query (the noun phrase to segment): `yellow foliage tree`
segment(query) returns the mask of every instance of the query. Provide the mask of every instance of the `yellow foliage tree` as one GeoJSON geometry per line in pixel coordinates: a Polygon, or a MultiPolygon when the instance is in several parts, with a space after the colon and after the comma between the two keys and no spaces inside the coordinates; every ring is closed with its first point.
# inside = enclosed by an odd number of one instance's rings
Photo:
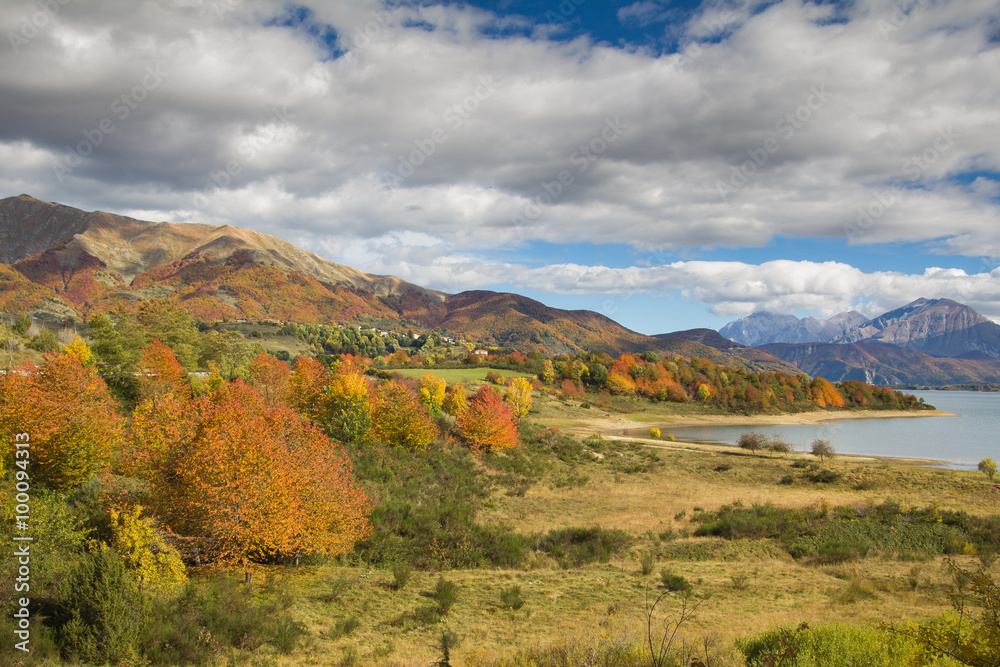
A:
{"type": "Polygon", "coordinates": [[[513,410],[514,415],[518,421],[528,413],[532,405],[532,387],[530,382],[524,377],[515,377],[510,380],[507,385],[505,390],[504,397],[505,401],[511,405],[513,410]]]}
{"type": "Polygon", "coordinates": [[[465,410],[467,402],[467,393],[464,385],[459,382],[455,382],[447,387],[443,408],[446,413],[453,416],[458,416],[465,410]]]}
{"type": "Polygon", "coordinates": [[[150,518],[141,517],[143,507],[137,506],[122,512],[110,509],[112,535],[111,546],[118,554],[131,572],[141,590],[151,593],[169,592],[187,581],[185,568],[180,555],[176,548],[169,544],[150,518]]]}
{"type": "Polygon", "coordinates": [[[428,373],[421,378],[419,386],[419,396],[420,402],[427,406],[428,410],[432,413],[437,413],[441,411],[446,394],[446,384],[444,380],[432,374],[428,373]]]}
{"type": "Polygon", "coordinates": [[[374,439],[393,446],[403,447],[412,450],[424,450],[438,434],[437,428],[429,416],[426,406],[422,405],[410,389],[399,383],[391,381],[380,385],[376,390],[372,399],[372,425],[371,432],[374,439]]]}

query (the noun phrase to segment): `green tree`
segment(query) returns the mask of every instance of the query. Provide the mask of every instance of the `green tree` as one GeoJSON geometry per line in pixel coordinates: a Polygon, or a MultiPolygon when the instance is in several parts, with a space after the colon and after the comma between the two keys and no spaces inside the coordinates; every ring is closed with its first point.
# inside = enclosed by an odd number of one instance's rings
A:
{"type": "Polygon", "coordinates": [[[750,451],[753,455],[759,450],[765,449],[768,445],[769,441],[766,435],[754,432],[742,433],[737,443],[740,448],[750,451]]]}
{"type": "Polygon", "coordinates": [[[997,464],[993,459],[988,457],[981,460],[978,464],[978,470],[986,474],[991,482],[992,482],[997,470],[997,464]]]}
{"type": "Polygon", "coordinates": [[[31,318],[26,315],[22,315],[17,318],[12,327],[15,334],[22,337],[26,337],[32,325],[31,318]]]}
{"type": "Polygon", "coordinates": [[[811,453],[822,461],[826,458],[833,458],[836,453],[833,447],[828,439],[818,439],[813,440],[811,447],[811,453]]]}
{"type": "MultiPolygon", "coordinates": [[[[216,331],[212,330],[206,334],[201,357],[201,362],[206,367],[213,363],[217,366],[222,374],[230,380],[245,375],[248,370],[256,352],[255,348],[237,331],[216,331]]],[[[181,361],[182,365],[188,366],[181,361]]]]}
{"type": "Polygon", "coordinates": [[[95,664],[133,664],[137,660],[136,643],[143,624],[145,607],[143,598],[121,558],[111,549],[104,545],[81,559],[76,568],[59,587],[58,601],[54,606],[49,622],[56,632],[57,641],[65,658],[77,656],[87,662],[95,664]]]}

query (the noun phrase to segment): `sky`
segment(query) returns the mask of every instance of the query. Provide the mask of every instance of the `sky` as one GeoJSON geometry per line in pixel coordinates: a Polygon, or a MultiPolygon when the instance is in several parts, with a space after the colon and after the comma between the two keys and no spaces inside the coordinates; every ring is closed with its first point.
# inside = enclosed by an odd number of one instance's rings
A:
{"type": "Polygon", "coordinates": [[[103,210],[147,220],[227,224],[271,233],[331,260],[451,293],[472,289],[514,291],[560,308],[595,310],[648,335],[723,324],[757,310],[825,317],[852,308],[872,317],[921,297],[955,299],[1000,322],[1000,4],[993,0],[878,0],[850,2],[787,0],[503,0],[496,2],[261,0],[0,0],[0,197],[26,194],[87,210],[103,210]]]}

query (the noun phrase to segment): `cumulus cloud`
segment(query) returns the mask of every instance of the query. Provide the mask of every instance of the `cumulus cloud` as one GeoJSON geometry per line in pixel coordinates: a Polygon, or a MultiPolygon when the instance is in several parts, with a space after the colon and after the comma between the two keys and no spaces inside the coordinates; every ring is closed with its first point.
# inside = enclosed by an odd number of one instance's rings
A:
{"type": "MultiPolygon", "coordinates": [[[[838,5],[802,1],[709,0],[676,31],[677,53],[657,53],[577,39],[550,40],[544,26],[467,6],[353,1],[214,0],[129,3],[95,0],[63,5],[41,25],[32,24],[33,4],[0,17],[0,33],[9,36],[0,57],[0,187],[74,205],[175,220],[251,226],[364,267],[439,285],[443,266],[459,288],[510,274],[502,264],[474,267],[486,250],[536,240],[563,243],[629,243],[640,249],[765,245],[773,236],[847,238],[853,243],[918,242],[945,254],[1000,255],[998,180],[1000,169],[999,43],[995,38],[1000,9],[993,0],[914,3],[904,13],[890,0],[838,5]]],[[[875,279],[883,301],[921,285],[980,290],[993,277],[865,275],[845,265],[739,266],[690,263],[646,268],[550,267],[527,273],[552,290],[606,290],[632,279],[653,289],[686,289],[721,313],[765,305],[787,309],[802,301],[827,309],[853,304],[875,279]]],[[[644,0],[621,7],[619,21],[640,26],[664,19],[670,4],[644,0]]]]}

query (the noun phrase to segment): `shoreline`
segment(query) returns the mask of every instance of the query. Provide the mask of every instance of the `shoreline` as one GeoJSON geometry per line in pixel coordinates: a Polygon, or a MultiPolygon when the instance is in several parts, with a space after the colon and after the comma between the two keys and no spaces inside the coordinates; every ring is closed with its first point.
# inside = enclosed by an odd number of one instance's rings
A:
{"type": "MultiPolygon", "coordinates": [[[[671,449],[709,453],[722,451],[738,453],[744,451],[735,446],[725,443],[693,442],[681,439],[674,441],[654,440],[640,433],[630,434],[629,431],[645,431],[655,424],[662,428],[668,426],[676,428],[706,426],[810,425],[843,419],[866,419],[916,417],[958,417],[959,415],[939,410],[916,411],[901,411],[862,410],[862,411],[791,413],[772,415],[689,415],[666,416],[656,420],[638,421],[622,417],[601,419],[565,428],[567,432],[582,434],[595,434],[614,440],[628,440],[638,442],[645,446],[660,449],[671,449]]],[[[950,461],[935,459],[859,454],[838,453],[837,456],[858,461],[882,461],[924,466],[950,466],[950,461]]],[[[809,453],[798,451],[799,456],[809,453]]]]}
{"type": "Polygon", "coordinates": [[[783,425],[810,425],[844,419],[915,418],[932,417],[958,417],[958,415],[939,410],[915,411],[891,410],[862,410],[857,411],[790,413],[771,415],[745,415],[725,414],[703,415],[645,415],[642,421],[621,416],[576,421],[563,427],[565,431],[594,433],[629,435],[627,431],[637,429],[648,429],[654,426],[680,428],[706,426],[736,426],[783,425]]]}
{"type": "MultiPolygon", "coordinates": [[[[889,410],[870,410],[826,412],[789,413],[774,415],[683,415],[664,419],[663,423],[676,427],[714,426],[723,425],[737,426],[742,425],[809,425],[832,421],[848,419],[920,418],[927,417],[957,417],[958,415],[935,409],[923,411],[889,410]]],[[[640,428],[648,424],[636,422],[634,428],[640,428]]]]}

